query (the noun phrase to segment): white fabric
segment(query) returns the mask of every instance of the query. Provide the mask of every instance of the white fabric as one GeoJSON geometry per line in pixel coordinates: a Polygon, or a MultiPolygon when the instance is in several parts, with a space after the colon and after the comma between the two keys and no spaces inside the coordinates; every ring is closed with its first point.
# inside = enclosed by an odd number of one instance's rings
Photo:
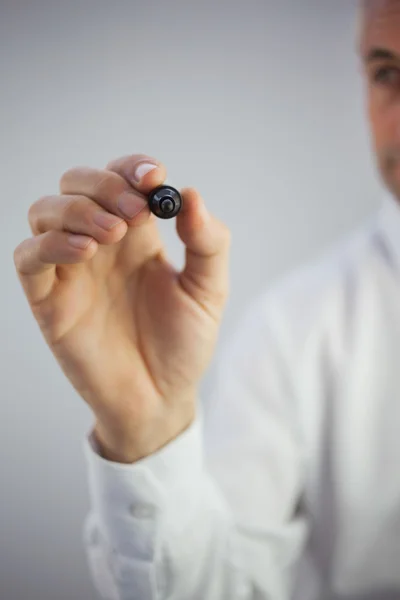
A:
{"type": "Polygon", "coordinates": [[[103,598],[111,600],[360,600],[400,600],[400,208],[390,195],[377,215],[335,246],[327,255],[296,270],[265,290],[250,304],[218,359],[218,375],[208,407],[182,435],[160,451],[132,465],[113,464],[98,455],[90,432],[84,442],[91,502],[85,526],[84,539],[93,580],[103,598]]]}

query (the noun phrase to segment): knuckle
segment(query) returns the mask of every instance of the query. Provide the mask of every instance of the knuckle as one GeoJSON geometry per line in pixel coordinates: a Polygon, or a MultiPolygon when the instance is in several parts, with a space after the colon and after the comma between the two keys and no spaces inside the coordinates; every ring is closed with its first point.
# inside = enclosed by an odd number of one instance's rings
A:
{"type": "Polygon", "coordinates": [[[13,254],[13,259],[15,267],[18,273],[23,274],[26,254],[26,250],[29,239],[21,241],[14,249],[13,254]]]}
{"type": "Polygon", "coordinates": [[[29,207],[27,218],[28,218],[28,222],[32,232],[35,232],[37,220],[37,214],[36,210],[37,210],[36,202],[29,207]]]}
{"type": "Polygon", "coordinates": [[[95,184],[93,188],[93,195],[99,197],[103,197],[109,194],[111,184],[111,180],[112,176],[111,174],[112,173],[101,176],[99,179],[95,184]]]}
{"type": "Polygon", "coordinates": [[[61,190],[66,189],[72,180],[76,177],[78,169],[77,167],[73,167],[64,172],[60,178],[59,184],[61,190]]]}
{"type": "Polygon", "coordinates": [[[20,272],[22,258],[22,254],[24,242],[19,243],[13,252],[13,258],[14,264],[18,272],[19,270],[20,272]]]}
{"type": "Polygon", "coordinates": [[[98,170],[91,167],[83,166],[76,166],[69,169],[63,173],[59,181],[59,187],[62,194],[73,194],[77,193],[76,190],[78,188],[82,185],[82,181],[90,180],[94,177],[98,170]]]}
{"type": "Polygon", "coordinates": [[[93,197],[96,198],[102,199],[111,197],[125,190],[129,186],[115,173],[109,171],[100,177],[96,182],[93,187],[93,197]]]}
{"type": "Polygon", "coordinates": [[[78,196],[69,196],[64,198],[64,200],[61,204],[60,211],[61,209],[61,221],[63,225],[65,225],[72,220],[78,209],[78,205],[81,198],[78,196]]]}
{"type": "Polygon", "coordinates": [[[38,219],[38,214],[40,211],[42,207],[48,200],[48,196],[42,196],[37,200],[33,203],[31,205],[28,210],[28,221],[30,225],[33,231],[36,227],[38,219]]]}

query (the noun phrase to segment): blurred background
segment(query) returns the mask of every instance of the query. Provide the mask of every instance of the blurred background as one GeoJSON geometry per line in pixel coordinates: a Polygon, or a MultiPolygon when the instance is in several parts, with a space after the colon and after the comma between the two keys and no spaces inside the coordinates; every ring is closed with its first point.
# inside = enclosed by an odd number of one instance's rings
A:
{"type": "MultiPolygon", "coordinates": [[[[27,218],[28,207],[42,195],[58,193],[58,181],[65,169],[82,164],[102,169],[109,160],[126,154],[147,153],[163,161],[168,169],[168,182],[177,187],[196,186],[213,213],[226,222],[232,231],[231,291],[221,330],[221,344],[252,297],[292,269],[318,256],[378,209],[383,193],[371,151],[360,64],[356,53],[355,1],[309,0],[143,1],[67,0],[0,0],[0,176],[1,251],[0,340],[0,600],[47,600],[96,599],[82,544],[82,527],[89,503],[82,442],[92,424],[92,415],[67,381],[44,342],[17,279],[13,262],[13,249],[30,234],[27,218]]],[[[159,224],[175,266],[183,266],[184,250],[172,221],[159,224]]],[[[202,396],[205,400],[213,384],[213,363],[203,381],[202,396]]]]}

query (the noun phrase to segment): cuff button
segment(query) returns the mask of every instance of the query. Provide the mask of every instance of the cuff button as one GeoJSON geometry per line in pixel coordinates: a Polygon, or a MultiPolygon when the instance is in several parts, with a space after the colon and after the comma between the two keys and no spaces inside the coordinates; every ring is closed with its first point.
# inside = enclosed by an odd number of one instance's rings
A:
{"type": "Polygon", "coordinates": [[[155,513],[155,508],[149,505],[136,505],[132,504],[130,507],[130,514],[134,517],[140,519],[150,519],[154,517],[155,513]]]}

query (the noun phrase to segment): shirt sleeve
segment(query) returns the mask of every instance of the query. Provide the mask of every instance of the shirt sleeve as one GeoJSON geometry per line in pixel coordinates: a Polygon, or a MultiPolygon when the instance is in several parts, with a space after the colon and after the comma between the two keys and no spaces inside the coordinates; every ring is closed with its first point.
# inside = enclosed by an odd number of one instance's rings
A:
{"type": "Polygon", "coordinates": [[[84,441],[91,505],[84,526],[84,540],[93,581],[102,598],[113,600],[288,600],[293,592],[296,561],[304,545],[308,525],[302,502],[304,463],[304,448],[296,417],[297,409],[291,372],[292,351],[288,337],[283,331],[280,316],[261,298],[251,304],[219,355],[212,393],[189,428],[158,452],[129,465],[107,461],[99,455],[90,433],[84,441]]]}

